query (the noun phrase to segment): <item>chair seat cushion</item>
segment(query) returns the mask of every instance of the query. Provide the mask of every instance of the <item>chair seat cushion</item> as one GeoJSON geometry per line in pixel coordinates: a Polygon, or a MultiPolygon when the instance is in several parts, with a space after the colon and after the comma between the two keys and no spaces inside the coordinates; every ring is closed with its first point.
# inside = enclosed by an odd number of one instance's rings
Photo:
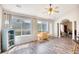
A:
{"type": "Polygon", "coordinates": [[[40,39],[41,40],[48,39],[48,35],[49,36],[47,32],[41,32],[37,34],[39,40],[40,39]]]}

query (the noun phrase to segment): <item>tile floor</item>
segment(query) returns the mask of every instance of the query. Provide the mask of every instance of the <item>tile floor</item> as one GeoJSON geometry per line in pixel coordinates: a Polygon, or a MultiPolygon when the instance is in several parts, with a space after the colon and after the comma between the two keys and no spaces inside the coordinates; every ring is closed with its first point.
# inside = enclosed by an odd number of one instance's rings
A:
{"type": "MultiPolygon", "coordinates": [[[[72,49],[74,45],[74,41],[73,43],[72,39],[68,38],[51,38],[53,37],[49,38],[49,40],[47,41],[39,42],[37,41],[24,44],[17,46],[13,48],[9,51],[5,52],[5,54],[73,54],[72,49]]],[[[79,50],[76,52],[79,53],[79,50]]]]}

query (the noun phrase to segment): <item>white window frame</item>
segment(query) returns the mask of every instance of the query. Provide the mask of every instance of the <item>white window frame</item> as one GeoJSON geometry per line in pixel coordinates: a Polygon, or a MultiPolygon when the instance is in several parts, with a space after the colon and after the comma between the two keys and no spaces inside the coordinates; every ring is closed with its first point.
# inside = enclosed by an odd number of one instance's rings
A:
{"type": "Polygon", "coordinates": [[[25,35],[22,35],[22,22],[21,25],[21,35],[16,35],[18,36],[14,35],[17,37],[26,36],[32,36],[32,20],[31,19],[27,19],[20,17],[16,16],[12,16],[12,19],[20,19],[21,20],[22,18],[22,21],[29,22],[31,25],[31,29],[30,27],[31,34],[27,35],[29,34],[25,35]]]}

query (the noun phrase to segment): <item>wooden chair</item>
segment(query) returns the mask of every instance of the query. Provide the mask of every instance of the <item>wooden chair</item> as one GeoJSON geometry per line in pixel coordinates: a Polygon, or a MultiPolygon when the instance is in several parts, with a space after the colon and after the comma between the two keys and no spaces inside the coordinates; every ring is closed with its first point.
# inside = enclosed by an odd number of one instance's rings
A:
{"type": "Polygon", "coordinates": [[[73,53],[75,54],[79,48],[79,41],[75,41],[73,49],[73,53]]]}
{"type": "Polygon", "coordinates": [[[49,35],[48,34],[47,32],[40,32],[37,34],[38,40],[39,41],[48,40],[49,35]]]}

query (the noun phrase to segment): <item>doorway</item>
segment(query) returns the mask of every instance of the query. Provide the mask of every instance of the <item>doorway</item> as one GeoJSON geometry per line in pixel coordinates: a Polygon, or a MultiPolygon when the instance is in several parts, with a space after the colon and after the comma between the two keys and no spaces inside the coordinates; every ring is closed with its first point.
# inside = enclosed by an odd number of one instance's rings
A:
{"type": "Polygon", "coordinates": [[[72,22],[68,20],[63,20],[60,25],[60,31],[61,35],[60,33],[61,37],[67,37],[72,38],[72,22]]]}
{"type": "MultiPolygon", "coordinates": [[[[67,25],[63,25],[64,27],[64,32],[67,33],[67,27],[68,29],[67,25]]],[[[67,35],[66,34],[66,36],[67,36],[67,35]]]]}

